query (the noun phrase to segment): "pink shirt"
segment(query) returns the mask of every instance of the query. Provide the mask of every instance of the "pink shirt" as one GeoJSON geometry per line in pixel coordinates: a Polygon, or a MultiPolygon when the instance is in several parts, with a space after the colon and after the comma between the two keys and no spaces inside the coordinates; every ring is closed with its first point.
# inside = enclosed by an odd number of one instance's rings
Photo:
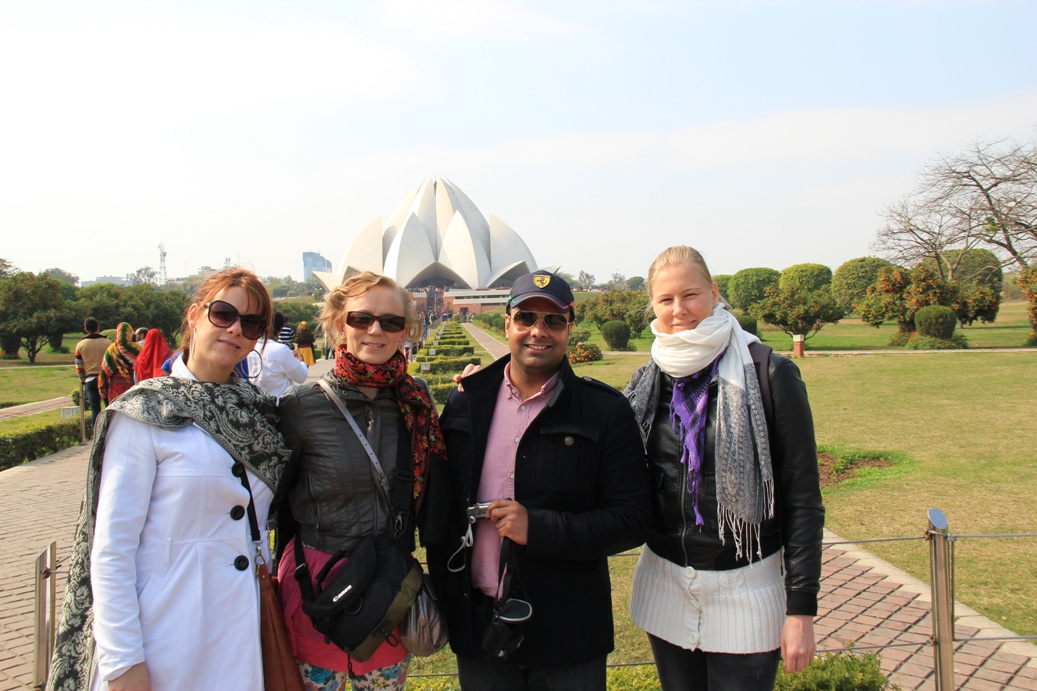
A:
{"type": "MultiPolygon", "coordinates": [[[[476,498],[476,502],[488,502],[498,499],[515,499],[515,462],[519,443],[529,425],[546,406],[558,379],[557,373],[546,382],[539,391],[524,401],[510,379],[510,362],[505,370],[489,432],[481,476],[476,498]]],[[[480,518],[475,525],[472,565],[473,584],[489,596],[495,596],[497,590],[501,541],[493,521],[480,518]]]]}

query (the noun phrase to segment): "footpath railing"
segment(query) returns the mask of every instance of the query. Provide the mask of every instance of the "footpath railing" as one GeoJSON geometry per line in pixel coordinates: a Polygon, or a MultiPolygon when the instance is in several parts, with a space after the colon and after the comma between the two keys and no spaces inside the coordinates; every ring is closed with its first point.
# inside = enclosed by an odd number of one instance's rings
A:
{"type": "MultiPolygon", "coordinates": [[[[927,511],[928,527],[923,537],[901,537],[824,543],[824,547],[847,544],[925,540],[929,541],[932,633],[929,643],[933,649],[935,691],[951,691],[955,690],[954,671],[954,644],[958,642],[988,641],[1035,640],[1037,636],[993,636],[956,638],[954,630],[955,615],[954,584],[954,546],[957,541],[965,539],[991,539],[1037,538],[1037,533],[989,534],[954,534],[949,531],[948,522],[943,512],[936,507],[927,511]]],[[[57,570],[56,543],[52,542],[36,559],[34,571],[35,588],[34,665],[34,689],[44,689],[54,641],[55,625],[55,591],[57,570]]],[[[856,645],[853,650],[876,650],[914,644],[856,645]]],[[[620,667],[651,665],[652,661],[609,665],[620,667]]],[[[413,678],[449,676],[454,674],[411,674],[413,678]]],[[[839,652],[843,649],[818,649],[818,653],[839,652]]],[[[636,552],[627,552],[616,557],[638,556],[636,552]]]]}

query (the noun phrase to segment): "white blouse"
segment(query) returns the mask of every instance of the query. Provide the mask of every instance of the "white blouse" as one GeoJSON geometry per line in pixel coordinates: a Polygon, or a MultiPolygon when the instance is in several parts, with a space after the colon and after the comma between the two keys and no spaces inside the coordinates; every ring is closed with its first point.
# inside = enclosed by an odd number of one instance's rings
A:
{"type": "MultiPolygon", "coordinates": [[[[259,592],[247,510],[249,494],[232,471],[234,460],[211,436],[195,425],[172,432],[116,414],[111,421],[106,439],[91,564],[97,668],[92,688],[107,688],[107,681],[124,673],[134,664],[146,661],[153,689],[263,688],[263,676],[260,643],[259,592]]],[[[263,541],[264,558],[269,559],[265,528],[273,493],[261,480],[248,473],[263,541]]],[[[192,377],[179,360],[173,374],[192,377]]]]}

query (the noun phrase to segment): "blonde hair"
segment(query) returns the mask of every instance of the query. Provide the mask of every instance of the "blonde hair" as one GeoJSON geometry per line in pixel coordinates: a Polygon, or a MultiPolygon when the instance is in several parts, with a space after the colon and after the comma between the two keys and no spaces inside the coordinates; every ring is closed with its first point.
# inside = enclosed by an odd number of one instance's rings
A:
{"type": "Polygon", "coordinates": [[[350,278],[327,294],[324,305],[318,318],[324,332],[334,344],[342,341],[336,325],[345,316],[348,299],[362,296],[372,288],[378,286],[389,288],[397,292],[402,302],[406,324],[405,335],[407,340],[416,341],[420,335],[421,328],[413,296],[390,277],[366,271],[350,278]]]}
{"type": "Polygon", "coordinates": [[[709,270],[701,254],[693,248],[683,245],[677,245],[666,249],[654,260],[649,269],[647,280],[647,286],[650,298],[653,294],[653,284],[659,273],[663,270],[672,266],[682,266],[693,267],[699,270],[711,287],[714,283],[709,270]]]}
{"type": "MultiPolygon", "coordinates": [[[[269,291],[256,274],[249,270],[239,267],[232,267],[217,272],[208,277],[199,288],[191,304],[200,306],[206,304],[227,288],[239,287],[244,290],[248,298],[248,304],[256,306],[256,313],[263,317],[266,323],[267,337],[273,318],[273,301],[269,291]]],[[[190,342],[192,331],[189,327],[186,314],[181,329],[182,334],[181,347],[185,363],[189,358],[190,342]]]]}

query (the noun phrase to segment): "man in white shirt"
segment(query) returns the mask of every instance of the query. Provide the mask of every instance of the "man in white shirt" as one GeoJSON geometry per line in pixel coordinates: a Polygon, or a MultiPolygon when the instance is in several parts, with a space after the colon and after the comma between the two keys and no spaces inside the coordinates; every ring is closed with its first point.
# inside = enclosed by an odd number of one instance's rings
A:
{"type": "MultiPolygon", "coordinates": [[[[306,380],[308,369],[299,352],[290,348],[274,339],[262,338],[257,341],[254,352],[249,355],[249,371],[256,384],[270,393],[278,399],[294,384],[301,384],[306,380]]],[[[285,319],[283,313],[275,312],[274,321],[274,333],[279,333],[285,319]]]]}

